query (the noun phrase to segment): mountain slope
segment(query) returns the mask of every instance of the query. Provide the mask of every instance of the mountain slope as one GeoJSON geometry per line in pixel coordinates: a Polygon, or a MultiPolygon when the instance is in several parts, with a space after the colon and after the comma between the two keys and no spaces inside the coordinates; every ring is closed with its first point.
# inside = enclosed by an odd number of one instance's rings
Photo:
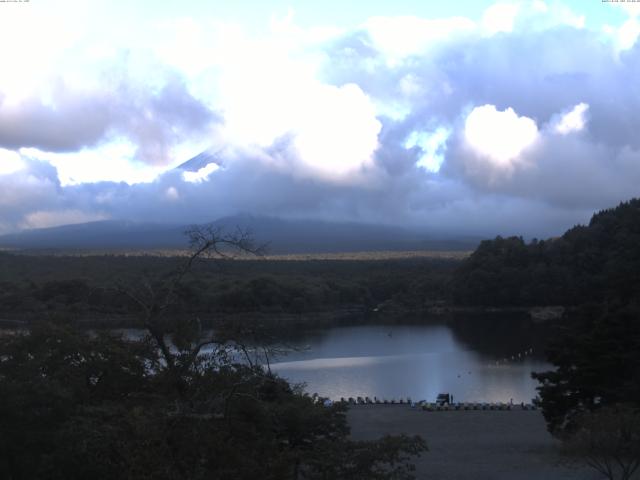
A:
{"type": "Polygon", "coordinates": [[[206,150],[187,161],[174,168],[177,170],[192,172],[196,172],[201,169],[206,168],[209,164],[214,163],[219,166],[223,165],[217,153],[213,152],[209,150],[206,150]]]}
{"type": "MultiPolygon", "coordinates": [[[[240,215],[216,220],[213,224],[225,230],[241,229],[250,231],[257,243],[268,243],[268,251],[273,254],[294,253],[321,253],[393,250],[397,251],[420,250],[468,250],[474,248],[478,243],[476,238],[461,238],[431,237],[415,231],[394,227],[352,223],[343,223],[312,220],[290,220],[277,218],[240,215]]],[[[188,225],[168,225],[119,221],[102,221],[31,230],[0,236],[0,247],[19,249],[140,249],[185,248],[188,242],[184,233],[188,225]]]]}
{"type": "Polygon", "coordinates": [[[21,232],[0,236],[0,247],[23,249],[83,249],[172,248],[177,248],[185,245],[184,228],[180,226],[108,220],[39,229],[26,230],[21,232]]]}

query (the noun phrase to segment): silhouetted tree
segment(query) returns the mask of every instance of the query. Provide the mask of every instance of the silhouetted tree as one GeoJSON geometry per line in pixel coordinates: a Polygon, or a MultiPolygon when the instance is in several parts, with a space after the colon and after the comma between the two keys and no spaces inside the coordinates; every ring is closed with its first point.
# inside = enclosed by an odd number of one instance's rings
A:
{"type": "Polygon", "coordinates": [[[575,318],[572,323],[567,322],[548,351],[548,358],[556,368],[547,372],[533,373],[533,377],[540,382],[538,389],[541,407],[550,431],[555,434],[572,431],[575,427],[575,418],[605,406],[625,403],[640,407],[640,309],[632,305],[619,307],[592,305],[584,307],[574,314],[575,318]]]}
{"type": "Polygon", "coordinates": [[[622,480],[629,480],[640,466],[640,412],[637,408],[620,405],[603,408],[593,412],[585,413],[576,418],[577,427],[574,432],[563,436],[564,452],[593,468],[610,480],[618,478],[622,480]]]}

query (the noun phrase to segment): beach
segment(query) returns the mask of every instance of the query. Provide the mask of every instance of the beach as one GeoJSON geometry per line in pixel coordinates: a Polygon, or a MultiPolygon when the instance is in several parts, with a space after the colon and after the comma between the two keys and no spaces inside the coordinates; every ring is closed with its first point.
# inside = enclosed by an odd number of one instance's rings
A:
{"type": "Polygon", "coordinates": [[[546,430],[544,419],[540,411],[529,411],[518,408],[501,411],[439,411],[429,412],[406,405],[352,405],[347,414],[353,438],[359,440],[371,440],[386,434],[422,435],[430,450],[415,460],[417,479],[494,480],[594,480],[602,478],[596,471],[582,465],[572,465],[558,453],[558,444],[546,430]]]}

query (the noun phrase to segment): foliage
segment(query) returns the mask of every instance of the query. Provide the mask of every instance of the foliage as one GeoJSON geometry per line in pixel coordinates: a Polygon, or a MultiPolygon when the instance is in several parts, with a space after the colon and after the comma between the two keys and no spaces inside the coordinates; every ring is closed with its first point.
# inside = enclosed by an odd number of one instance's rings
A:
{"type": "Polygon", "coordinates": [[[587,302],[616,298],[624,302],[640,297],[640,199],[633,199],[614,208],[594,214],[588,226],[575,226],[560,237],[543,241],[533,240],[527,244],[521,237],[497,238],[493,240],[483,241],[476,250],[460,267],[454,275],[452,287],[454,301],[459,304],[474,305],[577,305],[587,302]]]}
{"type": "Polygon", "coordinates": [[[0,467],[9,479],[152,478],[157,479],[242,478],[362,478],[399,479],[412,478],[408,458],[423,451],[424,443],[420,438],[394,437],[366,443],[349,441],[343,405],[328,407],[259,367],[232,362],[229,352],[220,350],[196,361],[183,375],[181,389],[176,388],[173,375],[159,363],[157,350],[150,347],[150,338],[136,343],[107,335],[90,336],[64,325],[43,325],[26,334],[3,337],[0,341],[0,467]]]}
{"type": "Polygon", "coordinates": [[[606,407],[593,412],[585,413],[576,419],[577,427],[576,431],[571,434],[564,436],[564,452],[587,464],[610,480],[615,480],[618,472],[620,480],[629,480],[640,466],[640,412],[637,408],[622,405],[611,407],[606,407]]]}
{"type": "MultiPolygon", "coordinates": [[[[146,364],[150,352],[146,343],[125,343],[106,335],[86,336],[66,326],[41,325],[37,327],[28,335],[8,336],[0,339],[0,446],[2,471],[9,472],[9,478],[43,478],[51,476],[57,459],[56,450],[60,448],[59,435],[71,435],[75,431],[69,426],[80,419],[92,420],[96,414],[116,413],[120,404],[124,409],[136,394],[143,394],[147,389],[150,381],[146,364]]],[[[105,421],[106,435],[111,426],[105,421]]]]}
{"type": "Polygon", "coordinates": [[[549,359],[556,368],[551,371],[532,374],[541,383],[538,388],[542,410],[550,431],[556,435],[576,429],[576,417],[609,405],[624,403],[640,407],[640,321],[640,307],[632,305],[614,307],[610,306],[589,305],[582,308],[569,320],[548,350],[549,359]]]}
{"type": "MultiPolygon", "coordinates": [[[[321,314],[343,310],[365,312],[382,303],[390,301],[406,309],[418,309],[430,304],[448,300],[450,274],[458,264],[457,260],[430,258],[419,258],[384,260],[275,260],[258,258],[237,260],[221,259],[204,259],[193,266],[191,273],[176,290],[174,301],[168,308],[167,314],[200,318],[204,325],[211,325],[223,316],[249,316],[256,313],[273,316],[299,316],[302,322],[301,314],[321,314]]],[[[132,325],[131,313],[138,305],[121,290],[113,289],[113,285],[139,285],[169,278],[182,264],[184,257],[122,256],[114,255],[75,257],[34,256],[0,253],[0,319],[38,321],[62,318],[97,324],[132,325]]],[[[306,315],[303,321],[312,322],[313,315],[306,315]]]]}

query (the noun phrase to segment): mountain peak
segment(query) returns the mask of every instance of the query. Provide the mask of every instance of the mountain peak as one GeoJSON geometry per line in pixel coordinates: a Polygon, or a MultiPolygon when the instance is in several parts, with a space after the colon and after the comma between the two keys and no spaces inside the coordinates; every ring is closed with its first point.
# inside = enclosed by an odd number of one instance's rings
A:
{"type": "Polygon", "coordinates": [[[209,149],[207,149],[190,159],[174,168],[185,172],[197,172],[205,168],[209,165],[213,163],[219,166],[222,166],[222,161],[220,157],[219,152],[215,152],[209,149]]]}

